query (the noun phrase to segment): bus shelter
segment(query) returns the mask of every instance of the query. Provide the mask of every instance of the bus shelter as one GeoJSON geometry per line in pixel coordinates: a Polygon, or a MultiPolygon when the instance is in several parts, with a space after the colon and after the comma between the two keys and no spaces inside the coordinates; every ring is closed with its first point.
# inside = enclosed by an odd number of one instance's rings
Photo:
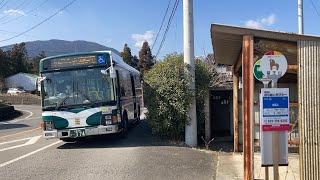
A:
{"type": "MultiPolygon", "coordinates": [[[[261,30],[223,25],[215,24],[211,24],[211,32],[212,44],[216,61],[219,64],[233,65],[233,82],[232,105],[230,109],[233,115],[232,119],[234,150],[235,152],[244,151],[244,167],[245,177],[253,173],[253,154],[255,145],[259,147],[260,134],[259,115],[259,89],[263,87],[263,84],[254,79],[253,70],[254,63],[258,60],[266,53],[270,51],[280,51],[286,58],[288,63],[287,72],[278,82],[278,87],[284,87],[289,88],[290,94],[290,116],[289,147],[295,147],[299,150],[300,162],[300,179],[320,179],[319,169],[320,171],[320,151],[319,147],[320,141],[320,79],[318,74],[320,71],[320,37],[273,31],[261,30]],[[309,172],[315,172],[314,174],[309,172]]],[[[224,121],[224,119],[214,120],[217,121],[224,121]]]]}

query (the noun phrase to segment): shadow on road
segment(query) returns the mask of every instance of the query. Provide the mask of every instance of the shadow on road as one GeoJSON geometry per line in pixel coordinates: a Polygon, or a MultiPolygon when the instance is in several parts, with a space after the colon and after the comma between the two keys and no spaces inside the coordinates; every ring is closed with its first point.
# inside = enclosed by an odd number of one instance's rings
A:
{"type": "Polygon", "coordinates": [[[3,124],[0,126],[0,130],[11,129],[20,128],[29,127],[31,127],[25,124],[3,124]]]}
{"type": "Polygon", "coordinates": [[[142,120],[141,120],[139,124],[131,126],[129,130],[128,135],[127,137],[123,139],[117,135],[105,135],[101,136],[89,137],[72,143],[66,143],[58,147],[58,149],[69,149],[90,148],[111,148],[128,147],[151,146],[183,146],[178,144],[172,143],[167,140],[163,140],[155,135],[153,135],[151,129],[148,125],[146,121],[142,120]]]}

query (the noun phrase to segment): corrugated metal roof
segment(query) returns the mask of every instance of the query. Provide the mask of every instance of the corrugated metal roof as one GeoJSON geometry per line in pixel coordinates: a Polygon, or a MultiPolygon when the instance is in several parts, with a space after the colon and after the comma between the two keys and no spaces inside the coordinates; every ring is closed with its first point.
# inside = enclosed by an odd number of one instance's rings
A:
{"type": "Polygon", "coordinates": [[[262,38],[275,40],[282,41],[296,42],[300,40],[320,41],[320,37],[316,36],[306,35],[302,35],[294,33],[283,32],[277,31],[263,30],[247,28],[232,26],[217,24],[211,24],[211,34],[212,44],[215,56],[217,62],[223,64],[234,65],[237,59],[240,54],[242,46],[242,41],[243,35],[252,35],[256,38],[262,38]]]}

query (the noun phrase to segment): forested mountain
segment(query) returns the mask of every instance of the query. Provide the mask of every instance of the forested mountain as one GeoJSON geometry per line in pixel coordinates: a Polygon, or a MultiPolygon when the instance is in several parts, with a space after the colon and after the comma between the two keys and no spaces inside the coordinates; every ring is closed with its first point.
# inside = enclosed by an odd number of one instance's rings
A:
{"type": "MultiPolygon", "coordinates": [[[[85,41],[70,41],[60,40],[52,39],[54,40],[25,42],[25,47],[27,51],[28,55],[29,58],[33,58],[43,51],[46,55],[47,56],[52,56],[62,54],[80,52],[100,51],[101,50],[115,50],[112,48],[110,48],[97,43],[85,41]]],[[[14,45],[10,45],[6,46],[0,48],[4,51],[14,48],[13,47],[14,45]]]]}

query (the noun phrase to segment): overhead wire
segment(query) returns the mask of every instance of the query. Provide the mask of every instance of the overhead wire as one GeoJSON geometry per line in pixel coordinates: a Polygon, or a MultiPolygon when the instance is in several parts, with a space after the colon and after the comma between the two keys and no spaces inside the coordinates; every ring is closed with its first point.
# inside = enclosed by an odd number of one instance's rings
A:
{"type": "Polygon", "coordinates": [[[313,7],[318,15],[319,17],[320,15],[320,14],[315,5],[313,1],[314,0],[310,0],[313,7]]]}
{"type": "Polygon", "coordinates": [[[0,7],[0,10],[10,1],[8,0],[0,7]]]}
{"type": "Polygon", "coordinates": [[[0,42],[2,42],[10,40],[20,36],[34,29],[50,19],[55,16],[62,11],[70,6],[76,1],[78,0],[72,0],[72,1],[63,7],[59,10],[57,11],[53,14],[39,23],[25,31],[22,32],[12,37],[6,39],[0,40],[0,42]]]}
{"type": "Polygon", "coordinates": [[[20,9],[19,9],[21,6],[25,4],[28,0],[24,0],[23,2],[16,7],[12,9],[12,11],[8,13],[7,14],[0,18],[0,21],[3,20],[3,19],[13,15],[17,13],[17,11],[20,11],[28,5],[29,4],[32,2],[29,0],[30,1],[26,4],[27,5],[22,8],[20,9]]]}
{"type": "Polygon", "coordinates": [[[3,0],[0,2],[0,5],[5,1],[3,0]]]}
{"type": "Polygon", "coordinates": [[[154,42],[151,49],[152,51],[157,41],[159,35],[163,26],[163,24],[166,18],[170,5],[172,0],[169,0],[169,2],[164,15],[159,29],[154,42]]]}
{"type": "Polygon", "coordinates": [[[1,21],[5,21],[11,18],[12,17],[19,15],[25,15],[24,11],[22,10],[25,8],[32,2],[30,0],[29,2],[19,9],[13,10],[12,11],[10,15],[9,13],[7,14],[8,16],[1,21]]]}
{"type": "MultiPolygon", "coordinates": [[[[45,1],[40,4],[40,5],[29,11],[25,12],[25,14],[34,16],[39,17],[44,19],[45,18],[36,14],[30,14],[41,7],[49,1],[50,0],[45,0],[45,1]]],[[[24,16],[25,15],[22,15],[18,16],[10,20],[6,21],[0,24],[6,24],[16,20],[24,16]]]]}
{"type": "Polygon", "coordinates": [[[176,11],[179,4],[180,0],[176,0],[173,8],[169,19],[167,25],[164,35],[161,42],[158,50],[155,57],[156,59],[159,54],[162,48],[164,42],[165,42],[167,35],[168,32],[170,28],[171,23],[176,11]]]}

